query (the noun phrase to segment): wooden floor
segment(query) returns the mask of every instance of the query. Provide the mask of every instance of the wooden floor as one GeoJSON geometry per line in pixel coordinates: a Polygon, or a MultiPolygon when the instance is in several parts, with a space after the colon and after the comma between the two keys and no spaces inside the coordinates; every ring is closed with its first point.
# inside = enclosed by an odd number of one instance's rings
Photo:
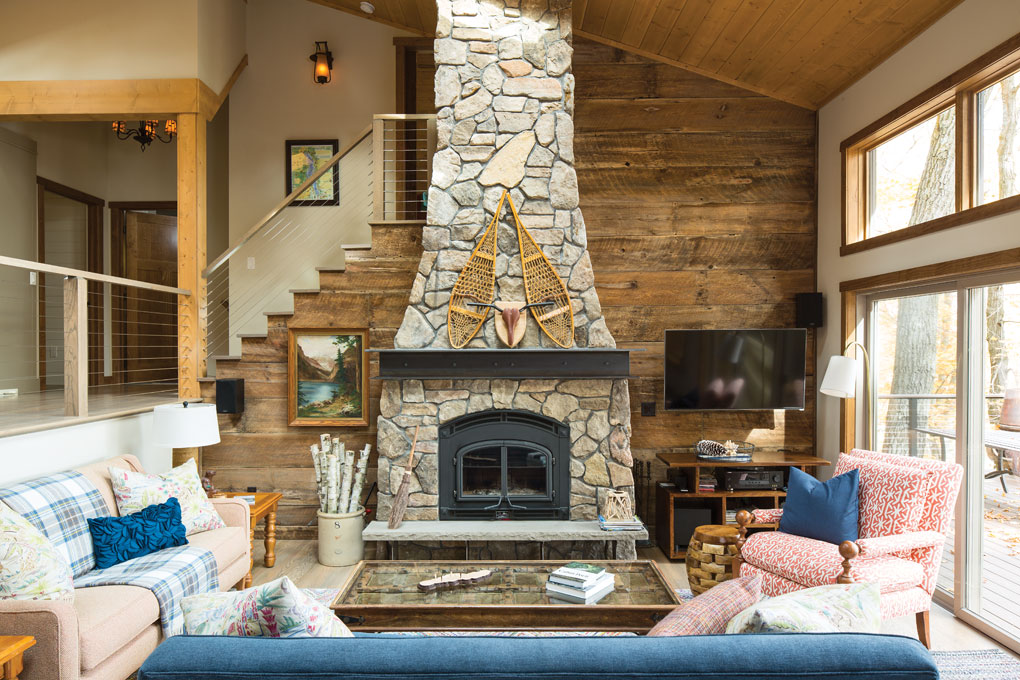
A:
{"type": "MultiPolygon", "coordinates": [[[[64,391],[58,388],[41,392],[20,394],[16,397],[0,398],[0,436],[4,436],[60,427],[85,420],[64,416],[64,391]]],[[[89,388],[89,419],[107,418],[139,412],[158,404],[178,402],[176,383],[146,384],[99,386],[89,388]]]]}
{"type": "MultiPolygon", "coordinates": [[[[1020,618],[1017,614],[1017,604],[1020,600],[1020,477],[1005,475],[1008,493],[1004,493],[998,478],[984,482],[984,531],[982,543],[982,589],[980,614],[995,626],[1004,630],[1014,637],[1020,638],[1020,618]]],[[[953,548],[954,537],[949,535],[938,582],[939,587],[949,592],[953,591],[953,571],[955,555],[953,548]]]]}
{"type": "MultiPolygon", "coordinates": [[[[255,586],[286,575],[298,585],[305,588],[325,588],[340,587],[352,567],[326,567],[317,562],[317,543],[313,540],[283,540],[277,542],[276,550],[277,558],[274,568],[265,568],[262,564],[264,549],[261,541],[255,541],[255,568],[253,574],[255,586]]],[[[950,611],[936,605],[932,607],[933,650],[960,650],[1000,648],[1012,653],[975,629],[955,618],[950,611]]],[[[658,548],[639,550],[639,559],[647,559],[656,562],[675,588],[687,588],[687,580],[683,562],[670,562],[658,548]]],[[[912,636],[917,636],[914,617],[910,616],[888,621],[884,624],[883,632],[912,636]]]]}

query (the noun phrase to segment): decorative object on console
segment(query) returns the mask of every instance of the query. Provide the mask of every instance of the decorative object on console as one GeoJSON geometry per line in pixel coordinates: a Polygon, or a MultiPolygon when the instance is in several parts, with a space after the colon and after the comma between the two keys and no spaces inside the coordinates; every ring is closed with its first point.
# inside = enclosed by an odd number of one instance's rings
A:
{"type": "Polygon", "coordinates": [[[71,571],[67,560],[46,536],[19,513],[0,501],[0,599],[73,600],[74,594],[71,571]]]}
{"type": "Polygon", "coordinates": [[[879,633],[881,628],[880,589],[876,584],[855,584],[820,586],[796,591],[764,599],[736,615],[728,624],[725,632],[729,634],[754,633],[834,633],[842,632],[879,633]]]}
{"type": "Polygon", "coordinates": [[[870,446],[874,440],[873,433],[872,416],[875,412],[874,395],[869,385],[871,374],[869,354],[864,346],[858,342],[850,342],[844,349],[842,355],[835,355],[831,357],[822,381],[819,391],[823,394],[843,399],[855,399],[857,376],[857,360],[846,355],[853,348],[858,348],[863,356],[864,368],[864,389],[867,396],[867,410],[864,416],[866,440],[866,446],[870,446]]]}
{"type": "MultiPolygon", "coordinates": [[[[338,139],[329,140],[285,140],[285,189],[288,196],[322,169],[339,151],[338,139]]],[[[319,177],[298,197],[289,204],[295,207],[339,206],[339,174],[337,166],[332,166],[319,177]]]]}
{"type": "Polygon", "coordinates": [[[838,545],[844,541],[856,541],[858,537],[859,505],[859,472],[855,469],[835,476],[824,483],[795,468],[791,468],[786,501],[779,526],[780,531],[794,535],[815,539],[838,545]]]}
{"type": "Polygon", "coordinates": [[[221,635],[241,637],[303,638],[308,637],[354,637],[349,629],[326,607],[296,587],[286,575],[268,583],[238,592],[204,593],[184,598],[180,604],[184,617],[184,628],[188,635],[221,635]]]}
{"type": "Polygon", "coordinates": [[[428,592],[440,589],[448,589],[472,585],[486,581],[492,577],[493,573],[490,569],[484,569],[465,573],[459,572],[446,574],[430,579],[420,581],[417,586],[420,591],[428,592]]]}
{"type": "Polygon", "coordinates": [[[128,560],[172,547],[187,545],[186,530],[181,520],[181,508],[177,498],[172,497],[163,503],[151,505],[137,512],[119,517],[88,518],[88,523],[92,539],[97,569],[104,569],[128,560]]]}
{"type": "Polygon", "coordinates": [[[701,440],[694,446],[700,460],[727,462],[746,462],[751,460],[755,447],[752,442],[727,440],[722,443],[711,440],[701,440]]]}
{"type": "Polygon", "coordinates": [[[368,344],[368,329],[299,329],[289,328],[288,333],[288,409],[290,426],[307,426],[362,427],[369,424],[368,360],[365,350],[368,344]]]}
{"type": "Polygon", "coordinates": [[[496,260],[498,223],[503,204],[508,194],[503,192],[492,220],[458,276],[451,293],[447,316],[448,334],[451,346],[456,349],[464,347],[477,333],[486,319],[489,310],[484,306],[493,303],[495,296],[495,264],[496,260]],[[469,309],[472,302],[481,303],[482,311],[469,309]]]}
{"type": "Polygon", "coordinates": [[[696,528],[689,542],[685,558],[689,584],[692,592],[701,593],[735,577],[734,561],[738,551],[737,543],[739,535],[737,527],[726,525],[704,525],[696,528]]]}
{"type": "Polygon", "coordinates": [[[213,481],[213,477],[217,474],[215,470],[205,469],[201,478],[201,484],[203,489],[209,497],[215,496],[218,492],[215,488],[213,481]]]}
{"type": "Polygon", "coordinates": [[[761,578],[756,576],[731,579],[679,606],[651,629],[648,633],[649,637],[667,636],[710,635],[724,633],[730,619],[757,602],[761,593],[761,578]]]}
{"type": "Polygon", "coordinates": [[[622,521],[632,520],[634,517],[630,496],[628,493],[617,490],[607,490],[604,495],[602,508],[600,514],[601,519],[610,522],[624,520],[622,521]]]}
{"type": "Polygon", "coordinates": [[[343,443],[329,434],[320,434],[320,443],[310,447],[320,503],[318,514],[318,562],[327,566],[348,566],[361,560],[364,555],[364,543],[361,537],[366,512],[361,503],[360,499],[371,448],[367,443],[355,461],[355,450],[347,450],[343,443]]]}
{"type": "Polygon", "coordinates": [[[414,468],[414,456],[418,438],[420,426],[416,426],[414,435],[409,454],[408,465],[404,468],[399,487],[394,495],[388,522],[388,528],[393,529],[397,528],[401,525],[406,509],[409,498],[411,475],[414,468]]]}
{"type": "MultiPolygon", "coordinates": [[[[188,534],[222,528],[225,524],[205,493],[198,475],[194,458],[162,475],[137,472],[112,466],[108,468],[117,505],[122,516],[138,512],[151,505],[165,502],[171,497],[176,497],[180,504],[183,523],[188,534]]],[[[207,405],[214,416],[211,405],[207,405]]]]}

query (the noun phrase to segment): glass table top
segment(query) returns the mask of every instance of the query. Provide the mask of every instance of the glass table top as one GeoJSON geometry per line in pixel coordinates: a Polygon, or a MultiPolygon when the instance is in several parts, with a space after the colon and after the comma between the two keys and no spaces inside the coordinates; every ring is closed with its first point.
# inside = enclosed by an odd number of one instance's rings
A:
{"type": "MultiPolygon", "coordinates": [[[[485,562],[481,561],[419,562],[384,561],[362,563],[342,590],[333,606],[388,605],[554,605],[563,603],[550,600],[545,591],[545,585],[550,573],[567,562],[485,562]],[[494,573],[487,581],[463,586],[424,592],[418,590],[418,583],[444,574],[475,571],[488,568],[494,573]]],[[[673,605],[680,602],[651,562],[617,562],[604,564],[615,577],[615,589],[594,606],[622,605],[673,605]]]]}

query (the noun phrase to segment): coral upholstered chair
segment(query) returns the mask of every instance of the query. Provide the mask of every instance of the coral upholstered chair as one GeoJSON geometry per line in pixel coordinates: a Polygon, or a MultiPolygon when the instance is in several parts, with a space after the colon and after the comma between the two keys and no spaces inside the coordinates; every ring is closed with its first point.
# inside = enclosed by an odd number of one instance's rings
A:
{"type": "MultiPolygon", "coordinates": [[[[859,539],[855,542],[845,541],[840,546],[781,532],[759,532],[750,536],[742,543],[740,575],[761,575],[763,595],[774,596],[804,588],[836,583],[866,582],[880,585],[883,619],[916,613],[919,640],[930,647],[929,612],[945,541],[963,475],[963,468],[956,464],[854,449],[850,454],[841,454],[835,470],[836,475],[858,468],[860,476],[859,539]]],[[[751,522],[775,522],[781,518],[782,510],[768,509],[737,513],[742,538],[751,522]]]]}

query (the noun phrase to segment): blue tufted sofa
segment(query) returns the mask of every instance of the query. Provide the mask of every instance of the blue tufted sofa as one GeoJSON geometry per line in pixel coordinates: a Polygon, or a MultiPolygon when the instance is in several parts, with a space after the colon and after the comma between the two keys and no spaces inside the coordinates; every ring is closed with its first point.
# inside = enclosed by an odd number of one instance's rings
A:
{"type": "Polygon", "coordinates": [[[689,680],[697,678],[716,680],[845,680],[856,678],[887,680],[938,680],[938,671],[929,652],[916,639],[896,636],[863,634],[791,634],[721,635],[671,638],[626,637],[598,638],[414,637],[364,634],[344,639],[287,639],[179,636],[168,639],[151,654],[138,673],[138,680],[510,680],[689,680]]]}

